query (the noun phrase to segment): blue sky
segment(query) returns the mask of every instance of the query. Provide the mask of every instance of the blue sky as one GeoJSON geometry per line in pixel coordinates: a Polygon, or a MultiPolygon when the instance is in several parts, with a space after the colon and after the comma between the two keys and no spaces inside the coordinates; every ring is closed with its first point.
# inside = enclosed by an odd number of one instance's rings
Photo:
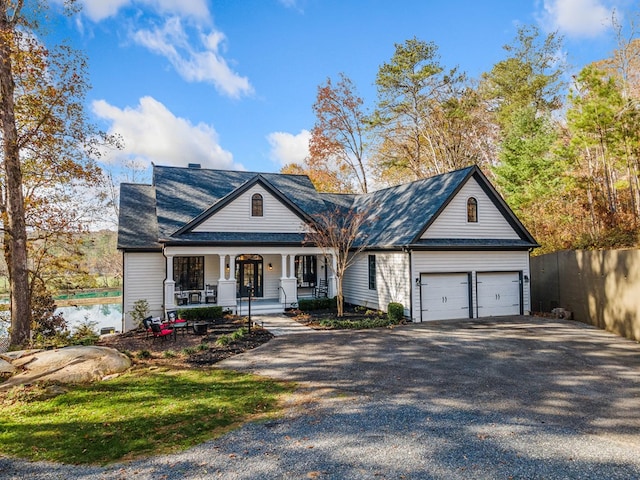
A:
{"type": "Polygon", "coordinates": [[[123,159],[133,159],[146,165],[150,163],[181,166],[199,162],[202,167],[277,172],[283,164],[302,160],[307,152],[309,133],[315,120],[312,111],[318,85],[342,72],[353,80],[367,105],[373,106],[376,100],[375,77],[380,65],[392,57],[395,44],[414,37],[437,44],[441,63],[448,68],[457,66],[471,77],[477,77],[506,56],[502,46],[514,40],[518,25],[536,24],[544,32],[557,30],[566,37],[566,59],[577,68],[609,55],[616,43],[610,24],[613,9],[623,24],[640,11],[638,1],[634,0],[219,0],[79,0],[84,9],[74,17],[57,21],[54,37],[67,39],[88,55],[91,85],[87,108],[95,122],[106,131],[120,134],[125,144],[124,150],[108,153],[103,160],[115,164],[123,159]]]}

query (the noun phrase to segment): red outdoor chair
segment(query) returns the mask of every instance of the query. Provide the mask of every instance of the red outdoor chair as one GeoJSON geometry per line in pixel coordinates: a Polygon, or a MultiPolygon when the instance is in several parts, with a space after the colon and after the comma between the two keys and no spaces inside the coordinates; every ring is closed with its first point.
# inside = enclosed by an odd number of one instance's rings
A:
{"type": "Polygon", "coordinates": [[[152,323],[150,324],[154,341],[157,338],[161,338],[165,340],[171,335],[173,335],[175,340],[174,330],[166,328],[160,325],[161,324],[152,323]]]}

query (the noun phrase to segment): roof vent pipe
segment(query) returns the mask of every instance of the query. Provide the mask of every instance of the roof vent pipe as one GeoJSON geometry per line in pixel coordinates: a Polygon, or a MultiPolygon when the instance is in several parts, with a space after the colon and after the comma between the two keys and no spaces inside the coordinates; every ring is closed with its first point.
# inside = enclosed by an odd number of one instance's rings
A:
{"type": "Polygon", "coordinates": [[[201,168],[201,164],[197,163],[188,163],[188,168],[199,169],[201,168]]]}

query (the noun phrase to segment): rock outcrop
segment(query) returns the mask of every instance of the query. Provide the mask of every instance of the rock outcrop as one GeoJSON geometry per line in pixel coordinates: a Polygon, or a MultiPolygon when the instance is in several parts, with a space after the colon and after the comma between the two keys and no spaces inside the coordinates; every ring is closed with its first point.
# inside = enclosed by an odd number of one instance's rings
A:
{"type": "Polygon", "coordinates": [[[100,380],[106,376],[125,371],[131,366],[131,360],[125,355],[112,348],[95,346],[71,346],[53,350],[32,350],[0,354],[3,362],[0,366],[5,372],[20,371],[0,385],[0,391],[4,391],[18,385],[40,382],[83,383],[100,380]]]}

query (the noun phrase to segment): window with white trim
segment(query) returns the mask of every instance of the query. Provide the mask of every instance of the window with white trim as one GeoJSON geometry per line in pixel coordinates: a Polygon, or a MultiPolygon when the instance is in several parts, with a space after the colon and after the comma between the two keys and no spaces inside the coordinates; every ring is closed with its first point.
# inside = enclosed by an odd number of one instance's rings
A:
{"type": "Polygon", "coordinates": [[[251,217],[263,217],[263,197],[260,193],[256,193],[252,195],[251,202],[251,217]]]}
{"type": "Polygon", "coordinates": [[[477,201],[474,197],[470,197],[467,201],[467,223],[478,223],[478,206],[477,201]]]}

